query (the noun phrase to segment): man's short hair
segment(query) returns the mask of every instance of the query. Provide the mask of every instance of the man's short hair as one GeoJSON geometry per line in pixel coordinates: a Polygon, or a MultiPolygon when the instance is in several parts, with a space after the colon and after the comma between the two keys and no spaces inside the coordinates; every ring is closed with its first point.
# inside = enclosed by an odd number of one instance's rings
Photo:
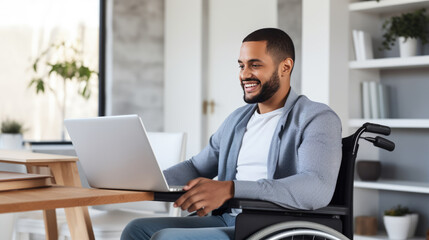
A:
{"type": "Polygon", "coordinates": [[[255,31],[251,33],[243,39],[243,43],[251,41],[266,41],[267,43],[266,47],[266,51],[272,56],[276,64],[278,64],[287,58],[291,58],[295,63],[295,54],[294,45],[292,40],[288,34],[283,31],[279,29],[273,28],[264,28],[255,31]]]}

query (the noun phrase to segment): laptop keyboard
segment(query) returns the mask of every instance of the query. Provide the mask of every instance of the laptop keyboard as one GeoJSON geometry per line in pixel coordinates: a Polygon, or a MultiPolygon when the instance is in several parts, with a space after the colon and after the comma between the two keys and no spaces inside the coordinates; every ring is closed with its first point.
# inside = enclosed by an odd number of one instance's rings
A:
{"type": "Polygon", "coordinates": [[[183,187],[185,186],[170,186],[169,189],[170,192],[179,192],[183,191],[183,187]]]}

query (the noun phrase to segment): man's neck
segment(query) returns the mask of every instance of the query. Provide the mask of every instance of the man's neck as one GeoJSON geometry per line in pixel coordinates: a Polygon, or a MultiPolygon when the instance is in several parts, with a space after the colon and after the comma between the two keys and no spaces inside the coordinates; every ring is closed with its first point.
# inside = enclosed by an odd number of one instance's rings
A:
{"type": "Polygon", "coordinates": [[[261,114],[267,113],[283,107],[284,106],[290,90],[290,86],[285,92],[283,91],[284,92],[279,91],[269,99],[266,101],[262,103],[258,103],[258,112],[261,114]]]}

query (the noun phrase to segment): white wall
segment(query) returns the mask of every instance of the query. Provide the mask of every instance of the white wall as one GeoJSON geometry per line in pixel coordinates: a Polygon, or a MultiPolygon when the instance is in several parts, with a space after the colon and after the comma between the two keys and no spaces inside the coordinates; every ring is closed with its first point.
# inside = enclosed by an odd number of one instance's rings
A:
{"type": "Polygon", "coordinates": [[[200,151],[201,141],[202,117],[201,111],[202,97],[202,65],[203,11],[203,1],[199,0],[165,0],[165,63],[164,67],[165,71],[164,92],[164,129],[168,132],[187,132],[188,138],[187,157],[196,154],[200,151]]]}
{"type": "MultiPolygon", "coordinates": [[[[348,37],[349,35],[347,31],[348,27],[347,6],[347,1],[341,0],[303,0],[303,29],[302,56],[303,60],[302,67],[302,94],[307,95],[310,99],[327,104],[339,115],[343,122],[343,129],[347,129],[348,109],[347,95],[348,89],[348,37]]],[[[347,130],[343,132],[347,135],[347,130]]]]}

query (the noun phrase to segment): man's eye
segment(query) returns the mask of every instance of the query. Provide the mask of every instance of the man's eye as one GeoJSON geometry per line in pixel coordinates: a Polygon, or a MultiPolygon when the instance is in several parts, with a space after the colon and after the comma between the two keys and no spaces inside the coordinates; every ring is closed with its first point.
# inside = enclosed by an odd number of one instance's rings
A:
{"type": "Polygon", "coordinates": [[[260,67],[262,65],[254,64],[251,66],[255,68],[257,67],[260,67]]]}
{"type": "Polygon", "coordinates": [[[239,65],[240,70],[241,69],[244,69],[244,65],[239,65]]]}

